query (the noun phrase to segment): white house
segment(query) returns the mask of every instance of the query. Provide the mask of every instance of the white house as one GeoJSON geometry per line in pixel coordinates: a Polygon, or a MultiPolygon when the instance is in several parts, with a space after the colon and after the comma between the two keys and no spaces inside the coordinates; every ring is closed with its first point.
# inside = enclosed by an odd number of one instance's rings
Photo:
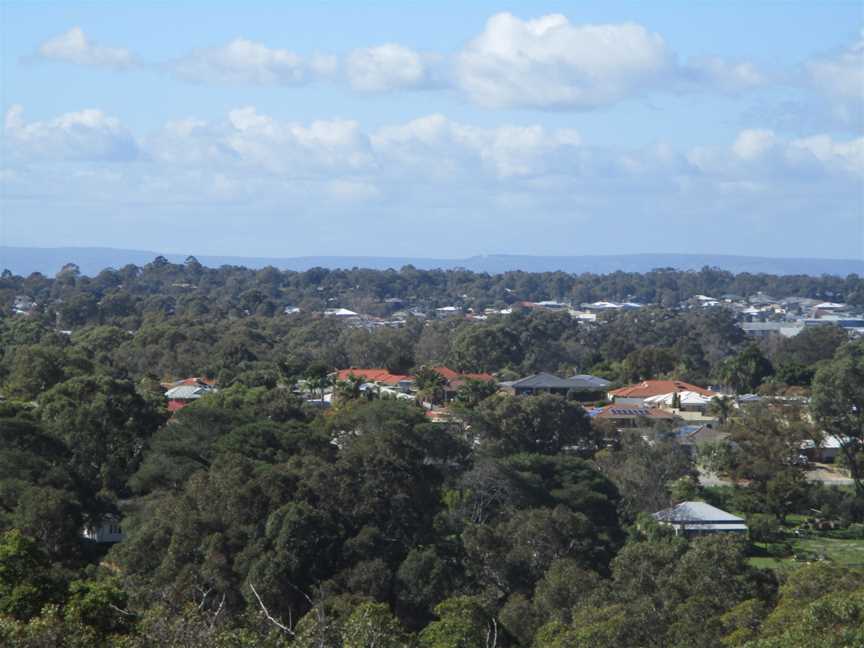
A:
{"type": "Polygon", "coordinates": [[[85,526],[82,532],[82,536],[88,540],[100,544],[115,543],[123,541],[124,537],[119,517],[111,515],[104,518],[97,524],[85,526]]]}
{"type": "Polygon", "coordinates": [[[746,534],[748,530],[745,520],[704,502],[694,501],[688,501],[653,514],[654,519],[662,524],[671,526],[674,530],[676,535],[695,536],[716,533],[731,533],[746,534]]]}

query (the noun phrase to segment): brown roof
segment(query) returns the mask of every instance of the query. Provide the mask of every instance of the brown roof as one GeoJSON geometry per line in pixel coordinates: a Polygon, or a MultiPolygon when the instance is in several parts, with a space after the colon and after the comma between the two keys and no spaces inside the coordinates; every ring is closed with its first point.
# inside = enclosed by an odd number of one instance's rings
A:
{"type": "Polygon", "coordinates": [[[717,396],[718,394],[705,388],[687,383],[682,381],[672,380],[648,380],[640,383],[620,388],[609,392],[613,397],[630,398],[645,398],[677,392],[691,391],[707,397],[717,396]]]}
{"type": "Polygon", "coordinates": [[[672,420],[677,418],[674,414],[659,408],[635,406],[629,406],[625,404],[620,404],[612,403],[602,408],[598,411],[592,413],[592,417],[606,419],[623,419],[646,418],[672,420]]]}

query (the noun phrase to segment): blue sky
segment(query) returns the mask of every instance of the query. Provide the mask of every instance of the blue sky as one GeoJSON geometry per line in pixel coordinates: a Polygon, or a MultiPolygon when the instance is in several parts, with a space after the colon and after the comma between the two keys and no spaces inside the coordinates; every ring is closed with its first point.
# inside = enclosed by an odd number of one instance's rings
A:
{"type": "Polygon", "coordinates": [[[182,253],[286,256],[331,254],[459,257],[482,253],[563,254],[690,252],[864,259],[864,17],[860,2],[281,2],[7,2],[2,6],[2,109],[5,116],[0,142],[1,242],[7,245],[135,247],[182,253]]]}

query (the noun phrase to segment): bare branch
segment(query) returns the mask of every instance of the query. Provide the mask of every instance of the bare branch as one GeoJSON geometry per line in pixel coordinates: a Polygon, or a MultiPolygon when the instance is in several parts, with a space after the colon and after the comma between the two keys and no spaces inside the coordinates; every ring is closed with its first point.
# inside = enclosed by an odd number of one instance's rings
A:
{"type": "Polygon", "coordinates": [[[270,614],[257,591],[252,583],[249,584],[251,590],[255,596],[266,619],[285,632],[289,634],[293,637],[295,633],[292,628],[283,624],[273,617],[270,614]]]}
{"type": "Polygon", "coordinates": [[[495,620],[494,616],[491,620],[491,626],[487,628],[486,644],[486,648],[497,648],[497,643],[498,631],[496,618],[495,620]]]}
{"type": "Polygon", "coordinates": [[[109,607],[115,611],[125,616],[133,617],[136,616],[135,614],[126,610],[124,610],[113,604],[109,603],[109,607]]]}

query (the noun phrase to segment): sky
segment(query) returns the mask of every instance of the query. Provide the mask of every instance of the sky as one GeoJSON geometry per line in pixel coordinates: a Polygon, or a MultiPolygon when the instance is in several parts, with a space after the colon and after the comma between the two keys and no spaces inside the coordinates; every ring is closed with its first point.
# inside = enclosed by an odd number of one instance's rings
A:
{"type": "Polygon", "coordinates": [[[0,246],[102,246],[176,253],[258,256],[352,255],[459,258],[480,254],[584,255],[668,252],[864,259],[864,2],[775,1],[427,2],[222,2],[57,2],[0,0],[0,103],[0,246]]]}

